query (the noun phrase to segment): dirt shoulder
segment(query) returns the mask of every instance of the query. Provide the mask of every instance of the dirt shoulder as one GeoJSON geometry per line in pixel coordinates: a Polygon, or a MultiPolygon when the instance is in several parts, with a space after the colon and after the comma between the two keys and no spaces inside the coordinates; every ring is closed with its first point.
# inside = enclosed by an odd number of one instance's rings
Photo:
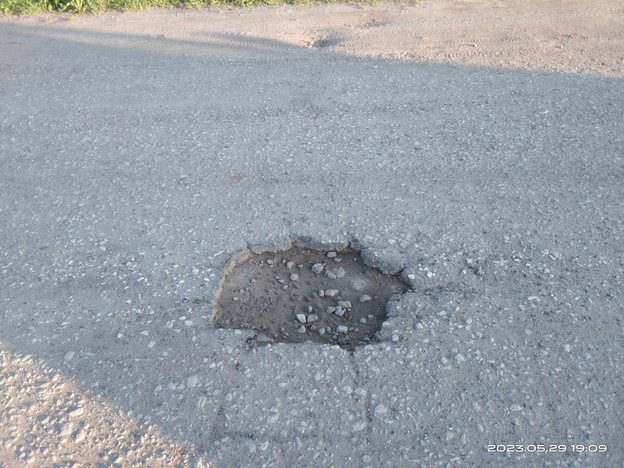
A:
{"type": "MultiPolygon", "coordinates": [[[[1,18],[0,23],[17,23],[34,27],[40,35],[71,37],[78,41],[116,44],[172,50],[171,41],[183,42],[197,53],[219,54],[225,46],[228,54],[248,55],[259,49],[317,49],[349,55],[516,69],[526,69],[609,76],[615,77],[624,75],[624,2],[607,0],[589,1],[532,0],[524,1],[458,1],[431,0],[419,5],[390,3],[373,6],[353,4],[261,7],[245,9],[185,11],[181,10],[154,10],[133,13],[74,16],[52,14],[18,18],[1,18]]],[[[1,46],[6,54],[13,52],[5,44],[1,46]]]]}

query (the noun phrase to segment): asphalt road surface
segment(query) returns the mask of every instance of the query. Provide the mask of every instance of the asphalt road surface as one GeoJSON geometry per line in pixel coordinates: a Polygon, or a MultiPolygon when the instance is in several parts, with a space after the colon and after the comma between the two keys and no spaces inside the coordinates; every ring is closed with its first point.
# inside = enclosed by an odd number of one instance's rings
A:
{"type": "Polygon", "coordinates": [[[95,16],[44,15],[0,18],[0,466],[381,467],[613,467],[624,466],[623,168],[624,146],[624,3],[620,1],[430,1],[420,5],[274,7],[216,12],[167,10],[95,16]],[[373,266],[404,278],[411,290],[390,303],[379,342],[353,350],[311,343],[248,346],[253,330],[213,330],[210,320],[227,262],[237,253],[284,250],[295,244],[327,251],[352,246],[373,266]]]}

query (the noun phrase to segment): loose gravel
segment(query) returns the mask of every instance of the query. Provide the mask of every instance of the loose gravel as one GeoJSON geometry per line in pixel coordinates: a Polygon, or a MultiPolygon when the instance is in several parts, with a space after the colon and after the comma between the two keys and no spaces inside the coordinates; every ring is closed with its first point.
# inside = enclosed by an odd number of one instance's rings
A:
{"type": "Polygon", "coordinates": [[[355,347],[377,341],[377,333],[386,317],[387,302],[392,296],[404,292],[408,287],[399,278],[382,274],[378,271],[365,265],[358,252],[348,249],[340,251],[321,252],[308,249],[294,248],[289,251],[256,255],[235,266],[226,277],[218,298],[214,324],[220,328],[250,329],[256,332],[255,344],[264,344],[271,342],[297,343],[306,341],[337,345],[352,351],[355,347]],[[299,273],[290,273],[294,268],[299,273]]]}

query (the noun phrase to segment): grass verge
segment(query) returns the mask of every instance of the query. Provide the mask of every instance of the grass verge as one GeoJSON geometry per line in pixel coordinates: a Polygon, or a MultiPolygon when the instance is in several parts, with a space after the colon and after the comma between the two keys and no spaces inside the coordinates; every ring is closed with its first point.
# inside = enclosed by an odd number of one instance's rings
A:
{"type": "MultiPolygon", "coordinates": [[[[155,7],[178,8],[191,8],[212,7],[221,8],[231,6],[253,6],[283,4],[296,5],[314,3],[318,0],[0,0],[0,15],[18,14],[25,15],[43,12],[100,13],[107,11],[137,11],[155,7]]],[[[321,0],[325,3],[346,3],[354,0],[321,0]]],[[[375,0],[365,0],[359,3],[376,4],[375,0]]],[[[412,3],[421,3],[415,0],[412,3]]]]}

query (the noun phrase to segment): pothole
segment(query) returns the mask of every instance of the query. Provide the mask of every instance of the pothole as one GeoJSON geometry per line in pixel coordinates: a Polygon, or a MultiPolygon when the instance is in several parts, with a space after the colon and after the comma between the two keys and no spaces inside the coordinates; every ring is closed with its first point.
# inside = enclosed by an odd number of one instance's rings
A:
{"type": "Polygon", "coordinates": [[[216,312],[212,323],[219,328],[250,329],[256,332],[252,345],[259,345],[273,342],[298,343],[309,341],[327,344],[335,344],[349,350],[361,345],[376,341],[376,334],[386,317],[386,305],[393,295],[405,292],[407,286],[397,277],[386,275],[365,265],[358,252],[348,249],[336,252],[322,252],[296,247],[287,251],[255,255],[235,266],[225,278],[216,303],[216,312]]]}

